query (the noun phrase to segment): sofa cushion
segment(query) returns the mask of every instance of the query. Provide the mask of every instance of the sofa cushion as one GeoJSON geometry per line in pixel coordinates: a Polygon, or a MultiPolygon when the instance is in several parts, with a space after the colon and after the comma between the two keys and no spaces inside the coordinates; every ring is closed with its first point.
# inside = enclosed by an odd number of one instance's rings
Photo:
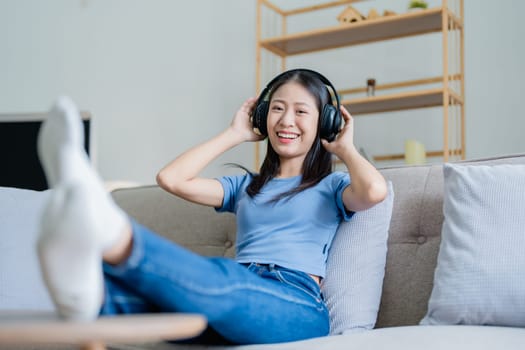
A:
{"type": "Polygon", "coordinates": [[[482,325],[525,326],[525,242],[525,204],[524,200],[525,178],[525,165],[462,165],[444,164],[445,187],[443,208],[445,217],[442,232],[442,238],[434,280],[434,284],[426,316],[422,319],[421,324],[459,324],[482,325]]]}
{"type": "Polygon", "coordinates": [[[0,310],[53,310],[52,303],[42,279],[36,252],[36,240],[41,211],[49,195],[50,191],[43,192],[13,188],[0,187],[0,310]]]}
{"type": "Polygon", "coordinates": [[[386,261],[388,232],[392,211],[394,195],[392,182],[388,182],[388,195],[384,201],[365,211],[356,212],[350,221],[341,223],[335,237],[328,257],[326,276],[321,288],[330,313],[331,334],[339,334],[372,329],[376,322],[380,301],[386,261]]]}

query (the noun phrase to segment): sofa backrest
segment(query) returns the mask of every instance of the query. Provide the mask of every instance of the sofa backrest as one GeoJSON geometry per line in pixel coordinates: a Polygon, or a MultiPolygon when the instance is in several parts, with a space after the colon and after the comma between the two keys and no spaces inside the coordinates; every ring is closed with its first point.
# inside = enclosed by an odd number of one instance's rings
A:
{"type": "Polygon", "coordinates": [[[228,213],[216,213],[214,209],[189,202],[170,194],[155,185],[130,188],[118,189],[112,192],[113,197],[119,206],[123,209],[134,219],[162,236],[166,237],[193,251],[206,256],[221,256],[234,257],[235,253],[234,245],[236,233],[235,215],[228,213]]]}
{"type": "MultiPolygon", "coordinates": [[[[442,164],[416,166],[403,166],[380,169],[385,178],[392,181],[395,194],[394,205],[389,232],[388,249],[386,267],[381,304],[376,327],[382,327],[418,324],[425,314],[433,283],[434,271],[438,255],[443,217],[443,183],[442,164]]],[[[129,214],[138,221],[162,235],[198,253],[209,256],[234,256],[235,228],[235,220],[232,214],[216,214],[214,209],[190,203],[169,194],[156,186],[141,187],[115,190],[112,194],[117,203],[129,214]]],[[[525,155],[512,156],[464,162],[466,164],[525,164],[525,155]]]]}
{"type": "Polygon", "coordinates": [[[417,324],[424,315],[433,284],[433,275],[440,243],[440,235],[443,218],[442,208],[443,198],[442,194],[443,186],[442,166],[417,166],[382,169],[382,174],[393,183],[395,194],[394,204],[389,232],[387,259],[381,303],[376,327],[382,327],[417,324]]]}
{"type": "MultiPolygon", "coordinates": [[[[389,232],[387,260],[381,304],[376,327],[383,327],[409,325],[416,325],[425,315],[433,285],[433,281],[441,237],[441,231],[443,220],[443,199],[444,181],[442,164],[415,166],[403,166],[380,169],[385,178],[393,182],[395,195],[392,217],[389,232]]],[[[462,164],[479,165],[508,164],[525,164],[525,155],[511,156],[458,162],[462,164]]]]}

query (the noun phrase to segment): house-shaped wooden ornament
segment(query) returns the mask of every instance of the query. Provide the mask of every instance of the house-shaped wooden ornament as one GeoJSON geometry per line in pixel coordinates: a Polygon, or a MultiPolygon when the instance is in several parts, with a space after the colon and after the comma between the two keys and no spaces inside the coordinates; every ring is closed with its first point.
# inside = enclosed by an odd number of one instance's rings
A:
{"type": "Polygon", "coordinates": [[[345,24],[357,22],[364,20],[365,18],[359,11],[354,8],[350,6],[349,5],[346,9],[341,12],[337,18],[340,23],[345,24]]]}
{"type": "Polygon", "coordinates": [[[368,19],[372,19],[379,18],[380,16],[378,12],[376,12],[378,11],[372,8],[368,13],[367,18],[368,19]]]}

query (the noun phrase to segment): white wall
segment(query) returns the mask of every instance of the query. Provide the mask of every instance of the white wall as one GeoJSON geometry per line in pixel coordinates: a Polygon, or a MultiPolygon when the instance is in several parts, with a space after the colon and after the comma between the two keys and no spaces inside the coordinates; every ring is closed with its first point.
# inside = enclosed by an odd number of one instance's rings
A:
{"type": "Polygon", "coordinates": [[[472,1],[466,0],[466,28],[473,27],[466,31],[466,74],[467,106],[467,148],[469,157],[488,156],[512,153],[525,153],[525,114],[523,106],[525,99],[525,25],[523,21],[523,13],[525,13],[525,2],[517,0],[504,0],[497,3],[488,0],[472,1]]]}
{"type": "MultiPolygon", "coordinates": [[[[159,168],[185,149],[210,137],[224,128],[242,101],[254,93],[255,53],[255,1],[245,0],[214,1],[132,0],[0,0],[0,113],[46,111],[56,96],[65,93],[73,97],[81,108],[93,112],[97,167],[106,180],[128,180],[152,184],[159,168]]],[[[525,1],[505,0],[498,5],[488,0],[466,0],[465,4],[467,151],[468,158],[525,152],[525,141],[521,134],[525,127],[525,118],[520,107],[525,74],[521,64],[525,61],[524,30],[518,15],[525,12],[525,1]]],[[[305,66],[321,70],[340,88],[362,85],[370,74],[382,82],[412,79],[441,74],[440,36],[430,35],[290,58],[288,67],[305,66]]],[[[356,121],[356,141],[373,153],[402,151],[404,138],[419,137],[424,132],[428,149],[441,142],[441,113],[439,108],[406,112],[390,113],[388,118],[370,116],[356,121]]],[[[252,145],[244,145],[227,153],[205,172],[213,177],[224,172],[223,163],[233,161],[252,167],[252,145]]],[[[378,0],[359,4],[364,13],[371,6],[381,9],[387,8],[402,12],[408,1],[378,0]]],[[[315,2],[287,0],[285,4],[292,7],[315,2]]],[[[305,23],[291,22],[290,29],[300,29],[305,23]]],[[[320,15],[307,22],[322,25],[320,15]]]]}
{"type": "MultiPolygon", "coordinates": [[[[254,73],[255,7],[252,1],[238,0],[234,1],[112,0],[0,0],[0,113],[46,111],[57,95],[65,93],[71,96],[81,108],[92,112],[94,119],[97,166],[104,178],[110,180],[129,180],[153,184],[157,170],[187,148],[210,137],[226,126],[242,101],[255,93],[254,73]]],[[[236,161],[251,167],[252,145],[236,149],[221,159],[209,169],[209,174],[222,173],[222,163],[236,161]]]]}

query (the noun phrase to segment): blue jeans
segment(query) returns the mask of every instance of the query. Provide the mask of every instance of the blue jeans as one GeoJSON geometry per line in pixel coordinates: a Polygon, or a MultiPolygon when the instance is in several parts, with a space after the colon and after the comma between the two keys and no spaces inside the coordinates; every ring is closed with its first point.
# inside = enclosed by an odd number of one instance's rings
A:
{"type": "Polygon", "coordinates": [[[274,265],[248,264],[240,264],[231,259],[221,257],[211,258],[200,256],[157,235],[136,222],[132,222],[133,236],[133,246],[131,254],[125,262],[116,266],[103,264],[106,285],[105,298],[100,314],[108,315],[126,313],[172,312],[200,313],[207,318],[209,326],[224,339],[234,344],[269,343],[291,341],[327,335],[329,331],[329,315],[318,285],[312,278],[305,273],[274,265]]]}

